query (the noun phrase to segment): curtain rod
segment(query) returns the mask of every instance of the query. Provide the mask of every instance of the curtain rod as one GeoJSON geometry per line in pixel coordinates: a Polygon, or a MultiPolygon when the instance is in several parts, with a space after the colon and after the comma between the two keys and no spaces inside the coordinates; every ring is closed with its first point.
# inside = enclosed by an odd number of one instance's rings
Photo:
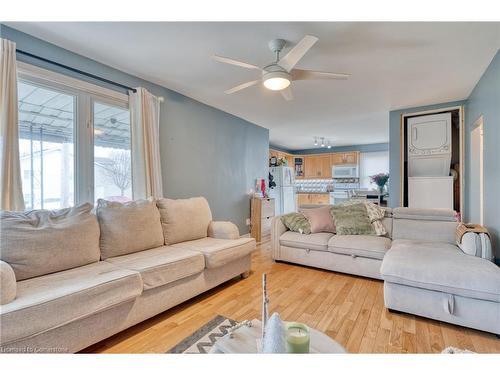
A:
{"type": "Polygon", "coordinates": [[[26,52],[22,50],[16,49],[16,52],[23,55],[43,61],[62,68],[97,80],[125,89],[129,90],[135,93],[137,90],[128,86],[106,79],[83,71],[78,69],[67,66],[62,64],[42,57],[26,52]]]}

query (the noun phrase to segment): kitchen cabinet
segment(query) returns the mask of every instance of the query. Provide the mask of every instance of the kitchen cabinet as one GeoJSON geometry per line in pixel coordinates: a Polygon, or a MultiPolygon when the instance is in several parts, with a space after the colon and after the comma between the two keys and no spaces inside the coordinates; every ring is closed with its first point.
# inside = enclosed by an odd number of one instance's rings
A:
{"type": "Polygon", "coordinates": [[[333,165],[348,164],[358,164],[359,158],[359,154],[358,150],[353,152],[337,153],[332,153],[331,156],[331,164],[333,165]]]}
{"type": "Polygon", "coordinates": [[[316,158],[315,156],[307,156],[305,157],[304,158],[304,178],[308,179],[312,179],[317,177],[317,173],[316,158]]]}
{"type": "Polygon", "coordinates": [[[302,205],[307,205],[311,204],[318,205],[328,205],[329,203],[329,194],[327,193],[300,193],[299,192],[297,201],[299,207],[302,205]]]}
{"type": "Polygon", "coordinates": [[[331,170],[331,161],[330,154],[323,154],[321,155],[310,155],[304,157],[304,174],[305,178],[314,179],[328,179],[332,177],[331,170]]]}

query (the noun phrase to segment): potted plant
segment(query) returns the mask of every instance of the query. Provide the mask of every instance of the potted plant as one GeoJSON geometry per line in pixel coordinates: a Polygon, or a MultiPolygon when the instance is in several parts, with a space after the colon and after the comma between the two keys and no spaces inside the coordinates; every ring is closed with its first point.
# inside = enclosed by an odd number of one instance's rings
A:
{"type": "Polygon", "coordinates": [[[378,187],[380,194],[383,194],[385,186],[387,183],[389,179],[389,174],[387,173],[380,173],[369,177],[370,178],[372,183],[375,183],[378,187]]]}

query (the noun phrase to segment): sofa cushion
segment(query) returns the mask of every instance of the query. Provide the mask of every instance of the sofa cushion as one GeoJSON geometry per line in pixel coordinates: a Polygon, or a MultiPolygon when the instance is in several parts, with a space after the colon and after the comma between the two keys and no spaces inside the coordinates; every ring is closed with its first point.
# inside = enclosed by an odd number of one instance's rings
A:
{"type": "Polygon", "coordinates": [[[206,268],[216,268],[248,255],[255,249],[256,245],[255,239],[251,238],[242,238],[235,240],[210,238],[212,237],[206,237],[206,238],[174,244],[172,247],[190,250],[200,252],[204,255],[206,268]]]}
{"type": "Polygon", "coordinates": [[[423,220],[438,221],[456,221],[456,215],[455,211],[446,209],[428,209],[418,208],[400,207],[392,209],[393,217],[397,219],[423,220]]]}
{"type": "Polygon", "coordinates": [[[386,253],[391,248],[391,239],[385,237],[361,235],[338,235],[331,238],[328,243],[328,250],[335,253],[359,256],[376,259],[383,259],[386,253]]]}
{"type": "Polygon", "coordinates": [[[4,262],[0,260],[0,306],[8,303],[15,299],[16,295],[17,285],[15,276],[14,272],[8,263],[4,262]]]}
{"type": "Polygon", "coordinates": [[[213,238],[232,239],[236,239],[240,238],[239,230],[237,226],[233,223],[228,221],[213,221],[209,224],[208,231],[208,236],[213,238]]]}
{"type": "Polygon", "coordinates": [[[0,319],[1,323],[0,340],[1,345],[34,335],[96,313],[112,306],[132,299],[140,295],[142,291],[142,281],[138,272],[122,269],[106,262],[98,262],[77,268],[18,282],[16,299],[10,303],[2,306],[0,310],[0,319]]]}
{"type": "Polygon", "coordinates": [[[425,241],[440,242],[452,244],[456,244],[456,230],[458,223],[451,221],[436,220],[436,221],[429,220],[413,219],[393,218],[392,237],[394,239],[402,239],[420,241],[425,241]]]}
{"type": "Polygon", "coordinates": [[[96,211],[101,231],[100,243],[101,253],[101,259],[105,259],[158,247],[163,245],[163,237],[160,219],[160,215],[155,203],[149,200],[140,200],[124,203],[107,201],[99,198],[97,205],[96,211]]]}
{"type": "Polygon", "coordinates": [[[290,247],[306,249],[322,251],[328,251],[328,241],[335,235],[331,233],[316,233],[307,235],[295,232],[287,231],[281,235],[280,240],[281,245],[290,247]]]}
{"type": "Polygon", "coordinates": [[[203,271],[205,267],[205,262],[204,257],[201,253],[179,248],[174,248],[167,246],[163,246],[157,248],[106,259],[106,261],[111,263],[119,267],[136,271],[140,273],[144,284],[144,290],[150,289],[170,283],[192,275],[197,274],[203,271]]]}
{"type": "Polygon", "coordinates": [[[16,276],[17,281],[77,267],[99,261],[100,254],[99,247],[99,227],[96,217],[91,211],[93,206],[87,203],[75,207],[51,211],[47,210],[36,210],[24,212],[14,212],[4,211],[0,212],[0,258],[11,266],[16,276]]]}
{"type": "Polygon", "coordinates": [[[405,240],[394,240],[391,248],[385,256],[381,268],[381,273],[384,280],[389,282],[473,298],[500,302],[500,268],[487,260],[466,255],[456,246],[451,244],[425,241],[405,240]]]}
{"type": "Polygon", "coordinates": [[[197,197],[186,199],[168,199],[164,198],[157,201],[157,205],[161,215],[161,224],[163,229],[164,241],[166,245],[203,238],[207,237],[207,233],[209,225],[212,220],[212,215],[207,200],[203,197],[197,197]]]}

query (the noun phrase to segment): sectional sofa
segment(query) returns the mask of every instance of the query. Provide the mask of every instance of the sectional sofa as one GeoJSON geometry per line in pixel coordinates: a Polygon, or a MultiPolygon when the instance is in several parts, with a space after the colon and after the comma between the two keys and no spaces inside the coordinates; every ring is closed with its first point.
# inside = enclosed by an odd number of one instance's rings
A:
{"type": "Polygon", "coordinates": [[[161,199],[157,201],[138,201],[125,204],[100,201],[94,211],[91,203],[56,211],[2,212],[0,218],[0,279],[1,284],[0,319],[0,352],[76,352],[170,308],[239,275],[247,276],[250,270],[250,254],[255,248],[254,238],[240,238],[237,227],[233,223],[213,221],[209,205],[203,197],[183,200],[161,199]]]}
{"type": "Polygon", "coordinates": [[[280,217],[275,217],[272,223],[271,236],[273,259],[336,271],[384,280],[384,296],[385,306],[392,310],[405,312],[494,333],[500,335],[500,267],[485,259],[465,254],[456,244],[456,234],[457,224],[454,211],[404,208],[387,209],[383,223],[388,233],[385,237],[354,235],[344,236],[327,233],[318,233],[307,235],[288,231],[281,221],[280,217]]]}

